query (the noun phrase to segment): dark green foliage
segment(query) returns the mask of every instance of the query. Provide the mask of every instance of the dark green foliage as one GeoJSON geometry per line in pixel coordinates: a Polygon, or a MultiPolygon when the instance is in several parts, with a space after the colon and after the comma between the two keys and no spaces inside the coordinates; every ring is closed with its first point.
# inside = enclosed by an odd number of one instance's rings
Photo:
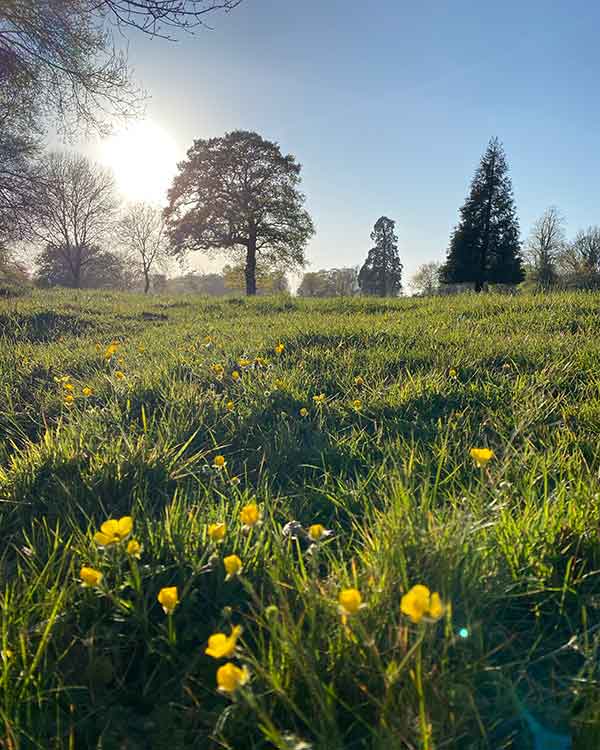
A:
{"type": "Polygon", "coordinates": [[[460,211],[461,218],[452,235],[447,259],[442,271],[442,278],[447,283],[472,283],[476,291],[480,291],[486,284],[516,284],[524,279],[520,250],[519,227],[512,192],[512,187],[504,150],[498,139],[494,138],[490,142],[473,179],[469,196],[460,211]]]}
{"type": "Polygon", "coordinates": [[[36,279],[39,286],[46,287],[58,286],[87,289],[112,288],[121,288],[126,285],[128,274],[124,260],[114,253],[106,251],[97,246],[83,246],[75,248],[67,248],[63,245],[56,247],[48,245],[37,258],[37,270],[36,279]]]}
{"type": "Polygon", "coordinates": [[[391,296],[398,296],[402,289],[401,280],[403,266],[400,260],[398,252],[397,236],[394,231],[395,221],[383,216],[376,221],[371,237],[375,245],[369,252],[366,260],[359,272],[358,281],[362,294],[384,297],[391,296]]]}
{"type": "Polygon", "coordinates": [[[186,161],[179,163],[179,171],[169,192],[169,202],[165,215],[174,253],[181,255],[190,250],[199,250],[210,253],[226,252],[236,260],[243,254],[244,260],[246,295],[256,295],[257,268],[280,269],[292,271],[303,267],[305,263],[304,249],[314,230],[310,216],[303,207],[304,197],[299,191],[301,166],[291,154],[283,155],[277,143],[266,140],[256,133],[238,130],[209,140],[197,139],[188,151],[186,161]]]}

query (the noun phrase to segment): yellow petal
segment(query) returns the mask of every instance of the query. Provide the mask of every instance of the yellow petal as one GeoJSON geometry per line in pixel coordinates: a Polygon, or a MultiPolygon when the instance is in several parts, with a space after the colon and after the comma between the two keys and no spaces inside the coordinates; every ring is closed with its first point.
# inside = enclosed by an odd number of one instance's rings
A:
{"type": "Polygon", "coordinates": [[[107,535],[101,532],[95,532],[93,539],[96,545],[101,546],[107,546],[110,544],[115,542],[115,537],[107,535]]]}
{"type": "Polygon", "coordinates": [[[430,591],[426,586],[419,584],[412,587],[401,599],[401,609],[402,613],[408,616],[413,622],[418,623],[429,608],[430,598],[430,591]]]}
{"type": "Polygon", "coordinates": [[[133,520],[131,516],[126,516],[119,519],[117,523],[117,532],[121,539],[125,538],[127,536],[132,532],[133,526],[133,520]]]}
{"type": "Polygon", "coordinates": [[[442,617],[444,613],[445,608],[438,593],[434,592],[431,596],[429,606],[428,614],[432,619],[436,620],[442,617]]]}
{"type": "Polygon", "coordinates": [[[102,533],[108,536],[113,536],[118,533],[119,523],[116,519],[110,519],[101,524],[100,528],[102,533]]]}

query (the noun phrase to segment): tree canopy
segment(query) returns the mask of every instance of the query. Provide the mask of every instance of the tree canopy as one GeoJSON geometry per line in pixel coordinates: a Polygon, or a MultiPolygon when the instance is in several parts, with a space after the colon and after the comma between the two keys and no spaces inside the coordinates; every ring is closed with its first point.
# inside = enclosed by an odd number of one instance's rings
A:
{"type": "Polygon", "coordinates": [[[397,296],[401,291],[402,287],[401,282],[403,266],[399,258],[397,237],[394,231],[395,222],[383,215],[377,221],[371,234],[371,239],[376,245],[370,250],[358,276],[358,283],[363,294],[380,296],[397,296]]]}
{"type": "Polygon", "coordinates": [[[292,155],[283,155],[278,144],[264,139],[256,133],[238,130],[217,138],[196,140],[187,153],[187,159],[179,164],[179,171],[168,194],[168,207],[164,210],[174,254],[200,250],[209,254],[222,253],[244,263],[246,294],[256,294],[256,276],[257,262],[289,271],[302,268],[305,263],[305,246],[314,232],[312,220],[303,206],[304,196],[299,190],[301,167],[292,155]]]}
{"type": "Polygon", "coordinates": [[[460,220],[452,235],[446,262],[442,270],[442,279],[448,283],[473,283],[476,291],[480,291],[487,283],[518,284],[524,277],[520,252],[519,226],[516,214],[507,162],[502,145],[496,137],[489,142],[472,182],[469,195],[460,211],[460,220]]]}

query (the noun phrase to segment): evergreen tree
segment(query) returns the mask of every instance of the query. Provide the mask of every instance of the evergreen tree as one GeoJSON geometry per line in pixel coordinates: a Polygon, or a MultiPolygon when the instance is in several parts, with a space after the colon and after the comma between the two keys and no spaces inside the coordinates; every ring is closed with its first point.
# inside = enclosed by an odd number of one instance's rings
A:
{"type": "Polygon", "coordinates": [[[448,283],[473,283],[477,292],[487,283],[517,284],[524,279],[520,249],[519,228],[505,154],[501,143],[496,137],[490,141],[472,182],[469,196],[460,211],[460,220],[451,237],[447,259],[442,271],[442,279],[448,283]]]}
{"type": "Polygon", "coordinates": [[[396,296],[402,291],[401,278],[403,266],[398,255],[397,237],[394,232],[395,222],[387,217],[383,216],[376,221],[371,237],[375,245],[369,252],[367,258],[358,275],[358,282],[362,294],[381,296],[396,296]]]}

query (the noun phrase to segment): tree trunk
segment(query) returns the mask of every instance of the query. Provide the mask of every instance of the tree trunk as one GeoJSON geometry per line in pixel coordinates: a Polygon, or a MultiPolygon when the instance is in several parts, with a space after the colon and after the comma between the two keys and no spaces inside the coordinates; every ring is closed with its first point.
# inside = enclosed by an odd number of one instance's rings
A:
{"type": "Polygon", "coordinates": [[[246,291],[246,296],[252,296],[256,295],[256,250],[257,240],[255,232],[251,232],[247,244],[246,265],[245,269],[246,291]]]}
{"type": "Polygon", "coordinates": [[[144,294],[147,294],[149,290],[150,286],[150,280],[149,275],[147,271],[144,271],[145,284],[144,287],[144,294]]]}

